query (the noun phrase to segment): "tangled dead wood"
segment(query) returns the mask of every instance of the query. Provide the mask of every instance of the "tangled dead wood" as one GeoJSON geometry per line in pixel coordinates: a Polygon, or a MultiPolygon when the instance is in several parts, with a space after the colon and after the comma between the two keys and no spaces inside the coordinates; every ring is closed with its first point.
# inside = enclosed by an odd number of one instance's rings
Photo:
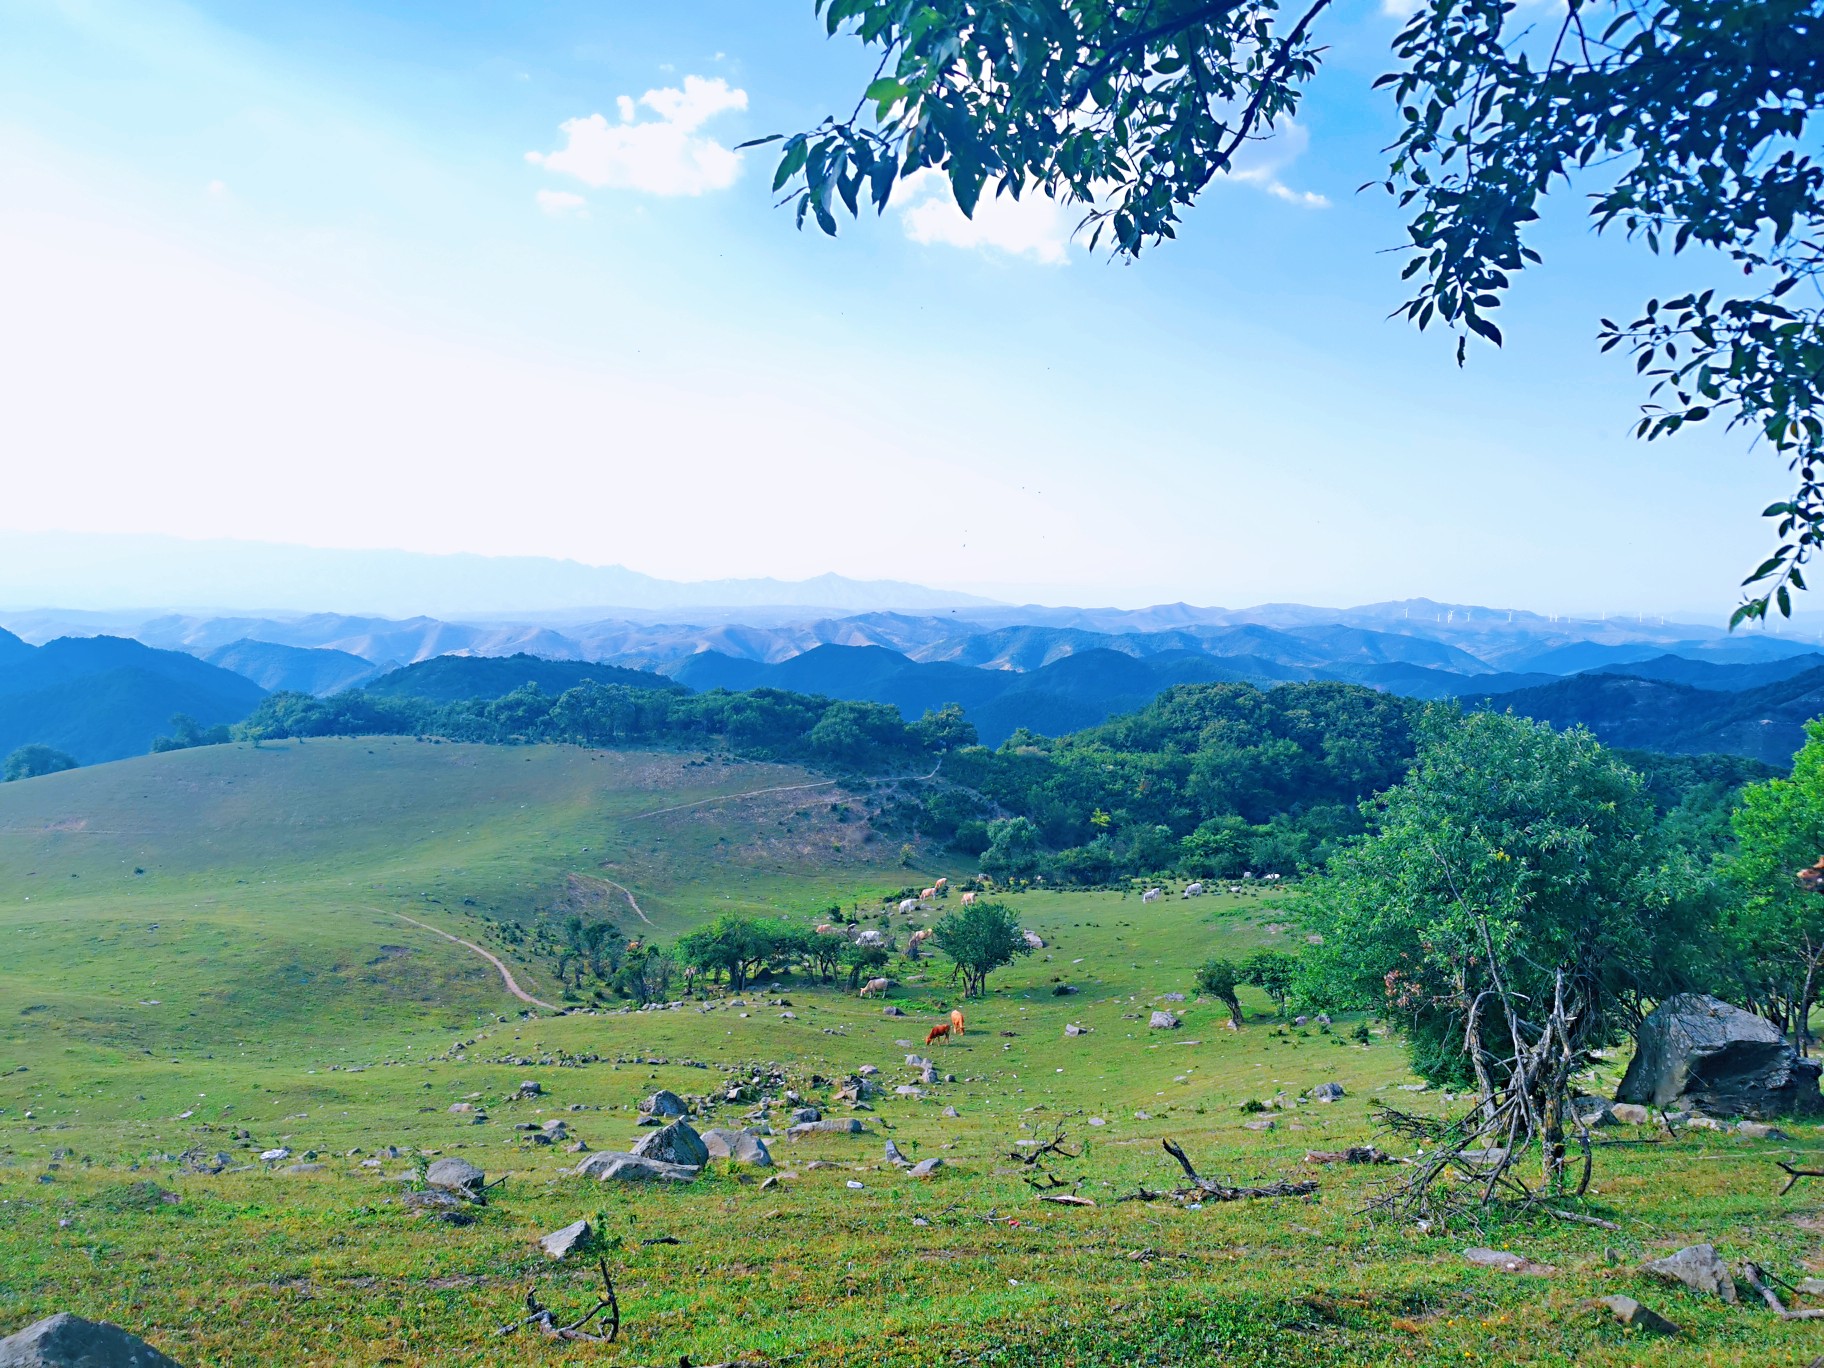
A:
{"type": "Polygon", "coordinates": [[[1824,1170],[1816,1170],[1800,1169],[1783,1161],[1776,1161],[1777,1166],[1783,1170],[1789,1175],[1788,1180],[1779,1195],[1785,1195],[1795,1186],[1800,1179],[1812,1177],[1824,1177],[1824,1170]]]}
{"type": "Polygon", "coordinates": [[[1222,1202],[1276,1197],[1305,1196],[1317,1191],[1319,1184],[1314,1180],[1291,1182],[1281,1181],[1259,1187],[1233,1187],[1199,1175],[1183,1149],[1174,1140],[1166,1139],[1161,1142],[1164,1149],[1178,1162],[1194,1186],[1187,1194],[1222,1202]]]}
{"type": "Polygon", "coordinates": [[[529,1288],[526,1294],[527,1314],[519,1320],[500,1327],[496,1333],[502,1336],[509,1335],[529,1326],[550,1337],[562,1340],[612,1343],[617,1339],[621,1326],[621,1318],[617,1295],[604,1258],[599,1264],[605,1291],[594,1308],[580,1318],[565,1325],[559,1325],[553,1312],[539,1303],[535,1289],[529,1288]],[[592,1331],[586,1328],[599,1316],[603,1317],[601,1332],[592,1331]]]}

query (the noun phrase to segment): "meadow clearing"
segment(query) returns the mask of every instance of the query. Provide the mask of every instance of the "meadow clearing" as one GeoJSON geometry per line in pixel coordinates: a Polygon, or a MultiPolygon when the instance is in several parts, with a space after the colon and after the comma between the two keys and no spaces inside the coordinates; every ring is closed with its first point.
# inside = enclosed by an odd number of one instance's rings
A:
{"type": "MultiPolygon", "coordinates": [[[[870,831],[867,794],[800,770],[672,753],[440,745],[390,738],[204,748],[0,786],[0,1333],[62,1309],[124,1325],[188,1365],[670,1363],[753,1358],[801,1364],[1807,1364],[1824,1351],[1824,1328],[1650,1282],[1640,1263],[1699,1240],[1795,1283],[1824,1269],[1824,1185],[1804,1182],[1783,1197],[1775,1158],[1817,1167],[1820,1127],[1785,1123],[1786,1141],[1605,1127],[1587,1212],[1620,1224],[1617,1232],[1532,1215],[1426,1229],[1364,1211],[1400,1168],[1307,1162],[1308,1151],[1397,1142],[1376,1129],[1376,1102],[1447,1114],[1446,1095],[1416,1091],[1398,1038],[1357,1017],[1295,1027],[1245,989],[1246,1029],[1227,1031],[1222,1006],[1194,1000],[1193,971],[1208,956],[1300,942],[1296,892],[1142,901],[1130,892],[1022,892],[1006,899],[1047,948],[994,975],[961,1040],[923,1047],[924,1027],[955,1003],[942,964],[895,965],[890,1005],[795,977],[667,1010],[526,1011],[487,962],[426,926],[490,947],[535,997],[560,1001],[547,965],[518,957],[507,929],[583,899],[631,933],[667,939],[719,910],[818,918],[829,906],[868,907],[915,878],[969,873],[936,857],[908,872],[897,840],[870,831]],[[637,1103],[658,1088],[713,1099],[770,1065],[835,1117],[834,1084],[869,1064],[886,1087],[856,1135],[773,1136],[771,1170],[716,1165],[689,1186],[597,1184],[569,1173],[580,1157],[519,1129],[559,1118],[592,1149],[624,1149],[637,1134],[637,1103]],[[519,1315],[528,1285],[559,1311],[593,1304],[598,1256],[613,1270],[625,1327],[612,1347],[494,1333],[519,1315]],[[459,1226],[402,1203],[424,1158],[458,1155],[500,1181],[459,1226]],[[1238,1184],[1316,1178],[1313,1196],[1227,1203],[1173,1201],[1183,1176],[1160,1145],[1171,1138],[1210,1176],[1238,1184]],[[1648,1339],[1588,1305],[1615,1292],[1636,1296],[1684,1327],[1678,1340],[1648,1339]],[[598,1231],[589,1257],[548,1261],[537,1237],[582,1217],[598,1231]],[[1470,1265],[1468,1245],[1518,1251],[1552,1271],[1520,1275],[1470,1265]],[[915,1180],[882,1157],[889,1138],[909,1159],[943,1158],[935,1176],[915,1180]],[[917,1053],[954,1078],[902,1097],[917,1053]],[[1061,1132],[1067,1152],[1030,1167],[1013,1156],[1061,1132]],[[1178,1030],[1148,1029],[1155,1008],[1181,1013],[1178,1030]],[[1065,1185],[1042,1195],[1028,1180],[1043,1168],[1065,1185]],[[188,1171],[215,1152],[230,1156],[219,1174],[188,1171]],[[1308,1093],[1332,1081],[1346,1094],[1325,1104],[1308,1093]]],[[[698,1124],[742,1125],[758,1104],[742,1099],[698,1124]]]]}

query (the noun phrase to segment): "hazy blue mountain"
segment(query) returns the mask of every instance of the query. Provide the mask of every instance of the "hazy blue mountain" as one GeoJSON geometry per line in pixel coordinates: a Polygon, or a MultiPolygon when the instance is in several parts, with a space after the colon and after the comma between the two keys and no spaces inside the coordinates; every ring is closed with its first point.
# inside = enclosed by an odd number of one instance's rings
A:
{"type": "Polygon", "coordinates": [[[269,692],[291,691],[325,696],[351,688],[384,672],[383,668],[359,656],[328,648],[307,648],[244,639],[210,652],[204,660],[253,681],[269,692]]]}
{"type": "Polygon", "coordinates": [[[1723,663],[1668,654],[1628,663],[1599,666],[1585,673],[1613,673],[1686,684],[1701,689],[1730,692],[1738,692],[1780,682],[1824,666],[1824,654],[1810,652],[1777,660],[1753,663],[1723,663]]]}
{"type": "Polygon", "coordinates": [[[1465,700],[1529,716],[1561,728],[1581,724],[1612,746],[1679,754],[1724,753],[1746,756],[1784,768],[1805,738],[1804,723],[1824,712],[1824,668],[1815,668],[1793,678],[1737,692],[1697,688],[1687,684],[1604,672],[1589,672],[1482,700],[1465,700]]]}
{"type": "Polygon", "coordinates": [[[0,645],[0,755],[29,743],[47,744],[70,753],[85,764],[144,754],[156,737],[169,732],[172,715],[186,712],[205,727],[239,721],[255,708],[266,692],[252,681],[179,652],[156,650],[136,641],[110,637],[57,639],[35,649],[10,638],[0,645]]]}
{"type": "Polygon", "coordinates": [[[554,696],[588,682],[667,690],[677,686],[664,676],[597,663],[547,660],[524,654],[505,657],[446,656],[409,665],[386,674],[364,685],[365,692],[388,697],[417,697],[445,703],[477,698],[499,698],[529,683],[554,696]]]}
{"type": "Polygon", "coordinates": [[[990,602],[979,597],[894,581],[860,581],[829,574],[805,580],[727,579],[684,583],[660,579],[617,566],[594,566],[552,558],[329,549],[234,540],[192,541],[163,536],[51,533],[0,533],[0,606],[23,608],[52,604],[79,609],[114,609],[126,604],[211,606],[223,610],[430,614],[454,618],[537,610],[766,605],[796,605],[830,610],[919,609],[990,602]]]}

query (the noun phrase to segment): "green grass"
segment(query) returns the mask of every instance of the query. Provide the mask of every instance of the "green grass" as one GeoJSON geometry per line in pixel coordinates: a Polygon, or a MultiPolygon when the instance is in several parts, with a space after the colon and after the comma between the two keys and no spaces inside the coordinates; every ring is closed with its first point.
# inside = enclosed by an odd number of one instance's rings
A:
{"type": "MultiPolygon", "coordinates": [[[[1209,955],[1298,940],[1295,897],[1168,899],[1034,892],[1011,899],[1048,948],[995,976],[963,1039],[928,1051],[959,1081],[875,1105],[871,1136],[772,1142],[783,1183],[718,1170],[680,1191],[607,1188],[567,1175],[575,1156],[530,1144],[514,1126],[562,1114],[593,1148],[622,1148],[635,1134],[635,1103],[659,1085],[703,1097],[745,1063],[781,1063],[804,1092],[870,1062],[892,1086],[950,995],[940,968],[895,990],[904,1019],[834,990],[792,981],[713,1008],[523,1016],[482,960],[394,916],[401,911],[514,956],[499,934],[577,899],[599,898],[638,928],[614,882],[631,890],[664,937],[717,910],[813,912],[834,902],[868,905],[914,876],[896,865],[900,838],[868,834],[865,796],[823,788],[745,798],[731,796],[819,781],[794,769],[555,748],[489,749],[386,740],[185,751],[0,788],[0,1331],[63,1308],[129,1325],[189,1365],[671,1363],[760,1353],[802,1364],[1801,1364],[1824,1349],[1824,1330],[1647,1284],[1641,1260],[1702,1237],[1795,1281],[1818,1262],[1824,1207],[1806,1185],[1782,1200],[1771,1159],[1820,1149],[1816,1126],[1774,1146],[1694,1131],[1674,1144],[1604,1149],[1590,1209],[1622,1222],[1620,1235],[1540,1218],[1428,1233],[1361,1214],[1389,1169],[1314,1168],[1304,1153],[1372,1139],[1374,1100],[1443,1109],[1437,1093],[1413,1094],[1398,1041],[1277,1024],[1257,995],[1244,1032],[1224,1030],[1222,1009],[1192,1000],[1178,1032],[1148,1031],[1145,1017],[1209,955]],[[622,1295],[625,1335],[610,1351],[493,1336],[532,1283],[559,1309],[592,1304],[592,1270],[542,1259],[535,1237],[582,1215],[595,1220],[622,1295]],[[462,1154],[506,1181],[466,1228],[414,1216],[395,1200],[410,1158],[367,1171],[359,1162],[388,1144],[415,1155],[462,1154]],[[1163,1137],[1230,1182],[1317,1176],[1317,1197],[1186,1208],[1114,1198],[1177,1183],[1163,1137]],[[1075,1157],[1051,1165],[1096,1207],[1040,1203],[1010,1152],[1063,1124],[1075,1157]],[[1641,1342],[1583,1305],[1612,1290],[1635,1295],[1687,1327],[1676,1347],[1641,1342]],[[1515,1249],[1558,1269],[1547,1279],[1483,1272],[1460,1258],[1470,1243],[1515,1249]],[[1344,1101],[1276,1109],[1273,1131],[1244,1130],[1246,1101],[1294,1100],[1327,1079],[1346,1085],[1344,1101]],[[923,1184],[882,1163],[883,1137],[949,1166],[923,1184]],[[269,1172],[254,1156],[280,1143],[328,1165],[309,1177],[269,1172]],[[170,1158],[193,1148],[230,1152],[239,1171],[187,1176],[170,1158]],[[474,1093],[490,1106],[485,1126],[447,1110],[474,1093]],[[549,1090],[535,1102],[505,1100],[526,1076],[549,1090]]],[[[532,991],[551,996],[547,963],[518,962],[532,991]]],[[[748,1104],[723,1105],[714,1120],[739,1125],[748,1104]]]]}

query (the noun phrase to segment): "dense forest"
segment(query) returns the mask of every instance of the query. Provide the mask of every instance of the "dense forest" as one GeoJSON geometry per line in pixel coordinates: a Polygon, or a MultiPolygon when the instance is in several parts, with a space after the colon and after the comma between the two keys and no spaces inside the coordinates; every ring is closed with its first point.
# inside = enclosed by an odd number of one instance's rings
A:
{"type": "MultiPolygon", "coordinates": [[[[805,763],[866,779],[895,778],[880,822],[974,858],[995,879],[1094,885],[1163,873],[1235,879],[1249,873],[1290,875],[1323,865],[1345,840],[1364,831],[1363,801],[1397,783],[1413,761],[1417,725],[1428,709],[1452,709],[1335,681],[1289,684],[1265,690],[1234,682],[1170,688],[1142,710],[1058,739],[1019,732],[995,749],[982,746],[959,708],[947,706],[908,724],[892,706],[763,689],[696,693],[590,681],[553,696],[530,684],[498,698],[451,702],[350,691],[325,699],[290,693],[272,695],[236,732],[247,740],[363,734],[417,735],[491,744],[671,745],[722,749],[742,757],[805,763]]],[[[1647,790],[1673,838],[1706,855],[1722,847],[1735,792],[1774,771],[1755,762],[1726,756],[1670,757],[1631,751],[1623,757],[1645,776],[1647,790]]]]}

